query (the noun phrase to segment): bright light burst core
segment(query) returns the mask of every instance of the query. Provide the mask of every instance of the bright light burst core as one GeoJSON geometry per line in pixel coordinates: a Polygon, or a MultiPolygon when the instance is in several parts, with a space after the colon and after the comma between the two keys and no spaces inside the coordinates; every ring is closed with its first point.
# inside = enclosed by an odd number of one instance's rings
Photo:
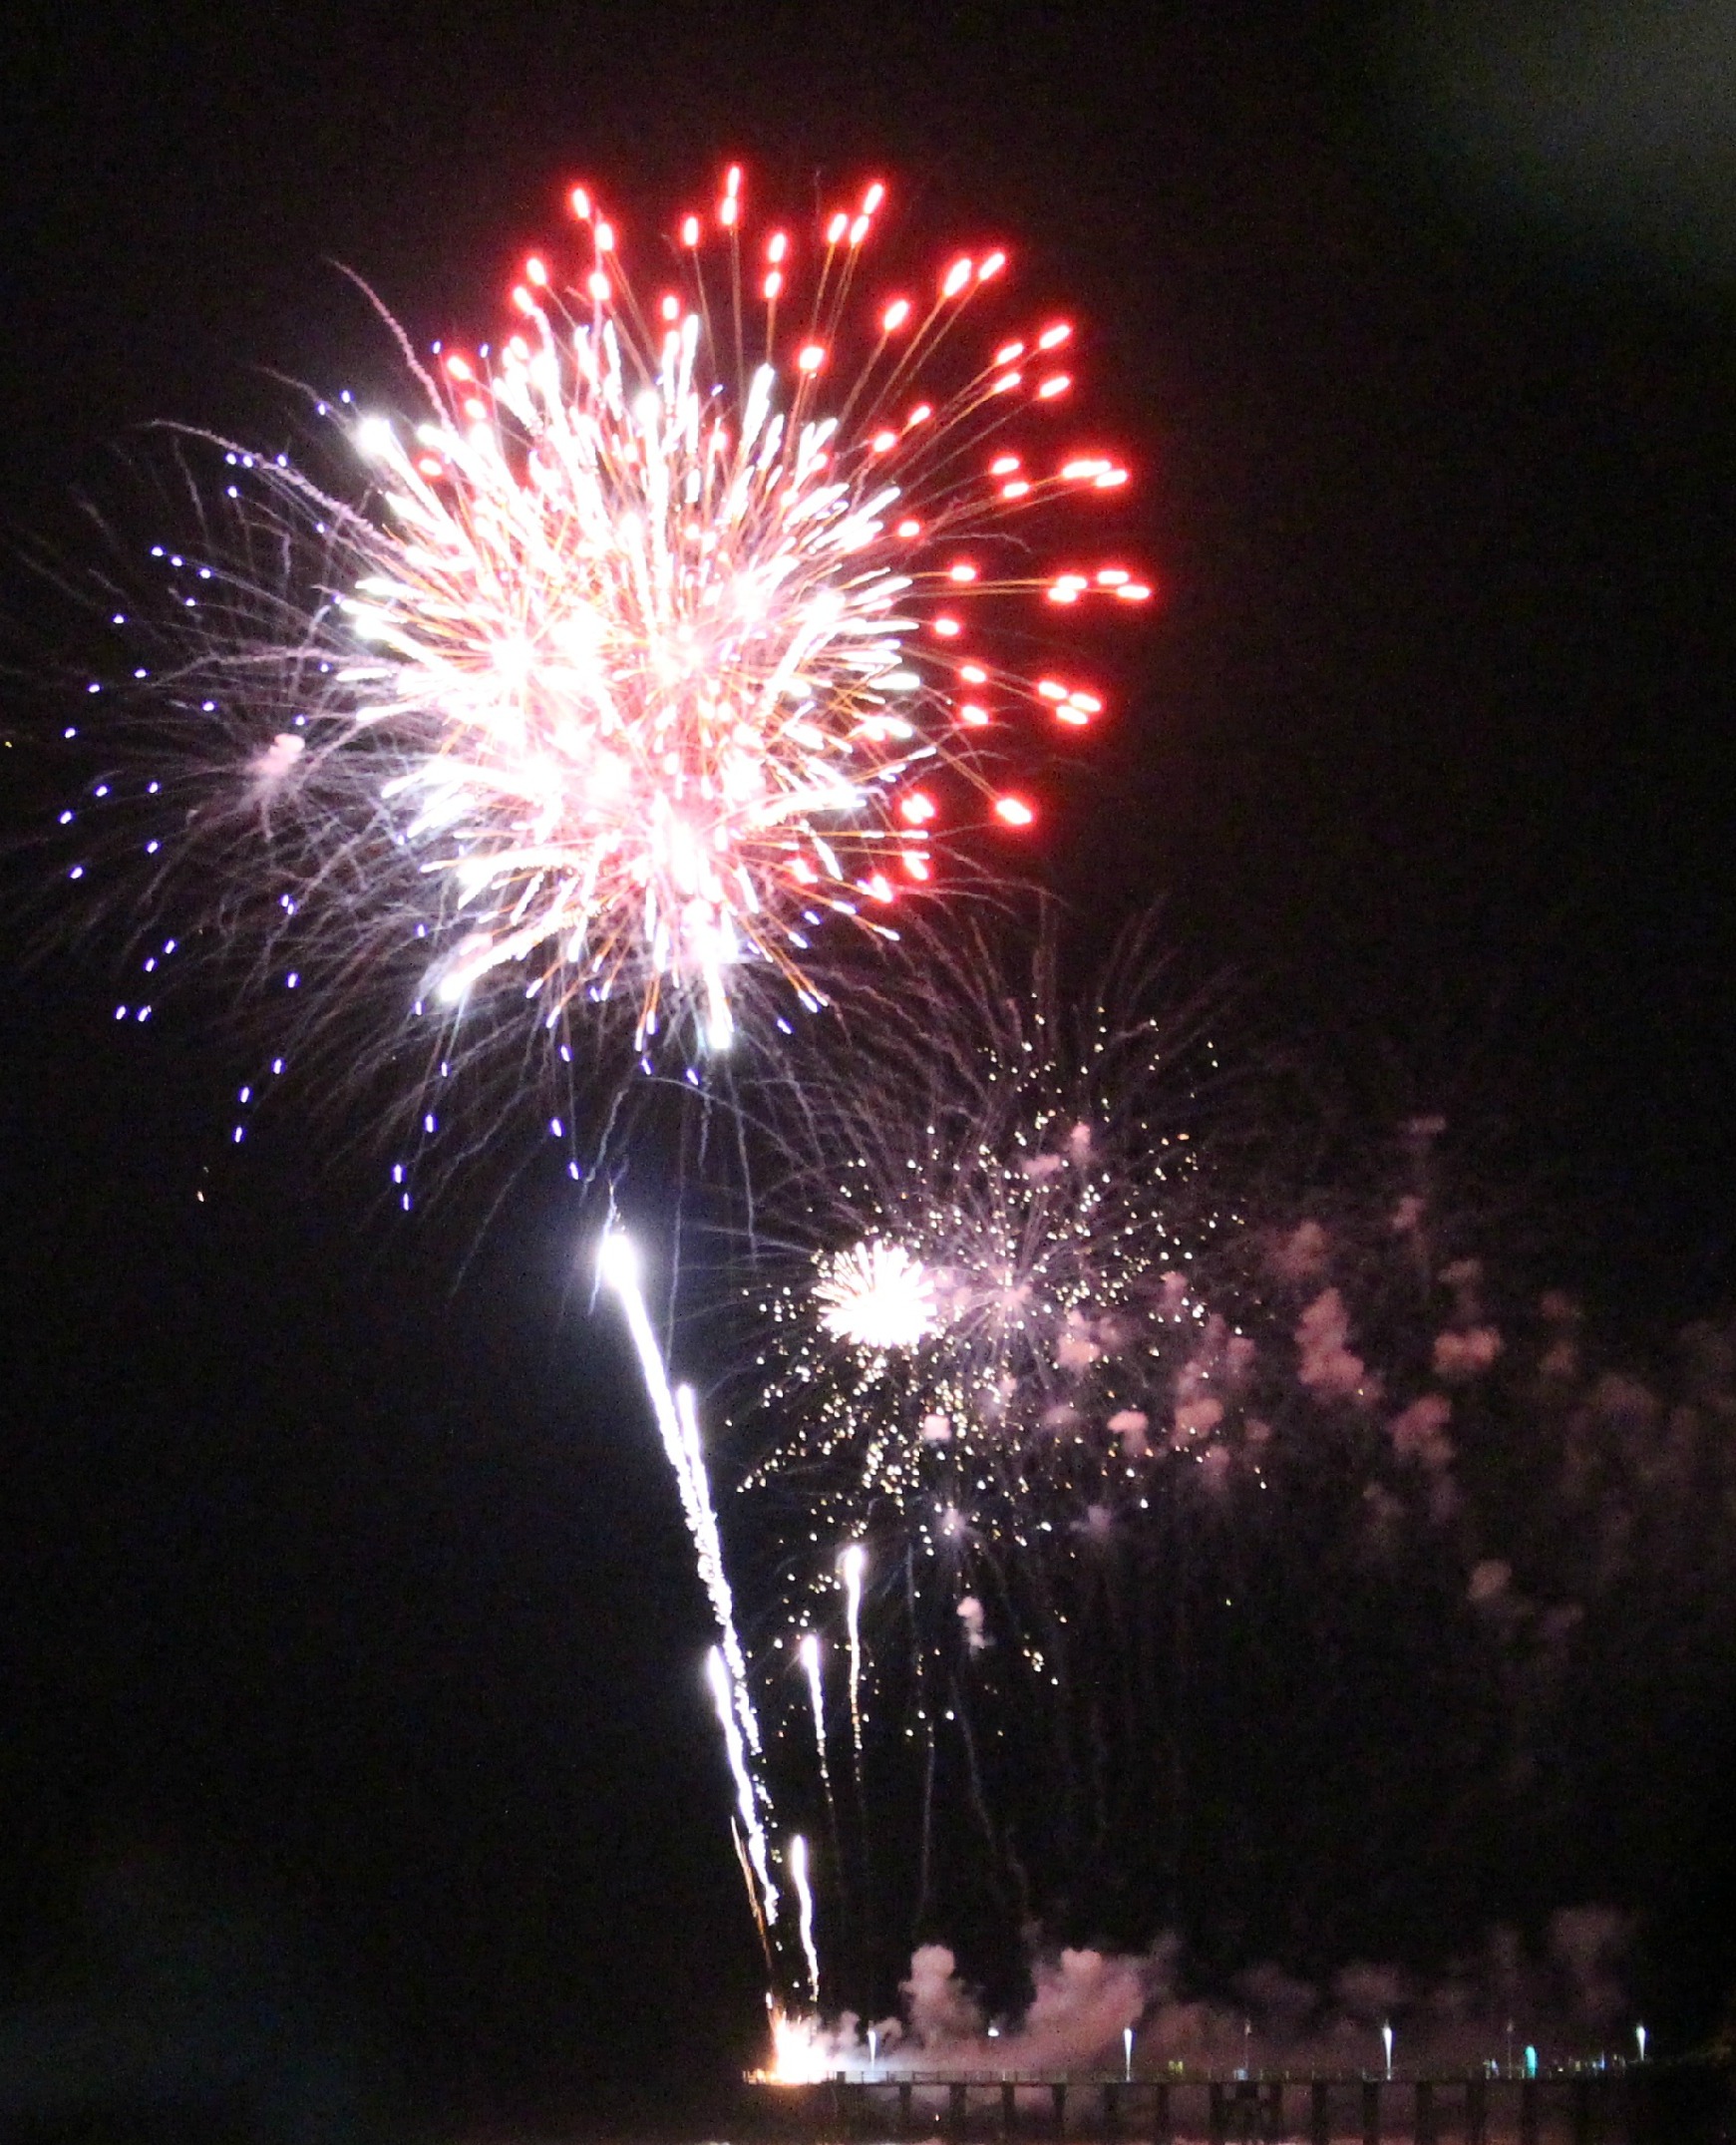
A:
{"type": "Polygon", "coordinates": [[[878,1351],[909,1350],[936,1333],[941,1322],[933,1278],[921,1261],[897,1244],[871,1238],[824,1259],[814,1292],[822,1328],[835,1338],[859,1349],[878,1351]]]}
{"type": "Polygon", "coordinates": [[[785,2085],[811,2084],[825,2080],[837,2066],[836,2056],[817,2016],[791,2012],[774,2002],[770,2012],[772,2059],[770,2066],[750,2074],[756,2082],[785,2085]]]}
{"type": "Polygon", "coordinates": [[[829,217],[811,247],[790,231],[749,232],[739,169],[731,169],[713,214],[683,220],[667,289],[635,292],[613,227],[584,188],[572,192],[581,257],[524,261],[512,333],[469,352],[437,344],[420,416],[338,418],[379,491],[366,515],[334,503],[294,470],[244,457],[255,482],[292,522],[313,508],[326,553],[324,597],[272,688],[268,649],[233,648],[249,707],[270,724],[250,756],[278,827],[290,818],[309,836],[296,913],[345,885],[352,924],[390,857],[411,881],[375,905],[429,957],[422,994],[456,1006],[493,975],[512,981],[553,1029],[568,1007],[622,996],[641,1049],[661,1025],[693,1023],[713,1051],[732,1040],[743,962],[776,972],[813,1006],[812,932],[840,914],[886,935],[897,898],[933,881],[937,845],[951,830],[1028,828],[1037,807],[997,784],[1032,721],[1053,739],[1100,716],[1102,694],[1072,676],[1014,672],[977,641],[970,606],[1003,616],[1009,597],[1118,611],[1153,594],[1128,566],[1041,558],[1057,539],[1045,515],[1015,546],[1006,523],[1063,495],[1117,493],[1129,474],[1111,454],[1053,443],[1071,325],[1041,318],[978,340],[974,315],[994,301],[1008,261],[1002,249],[950,259],[924,292],[858,294],[882,186],[829,217]]]}

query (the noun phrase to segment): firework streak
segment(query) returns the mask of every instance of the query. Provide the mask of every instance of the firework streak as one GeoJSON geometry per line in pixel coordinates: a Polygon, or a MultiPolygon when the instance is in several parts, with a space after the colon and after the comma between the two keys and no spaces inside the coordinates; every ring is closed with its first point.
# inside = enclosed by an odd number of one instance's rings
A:
{"type": "Polygon", "coordinates": [[[777,1920],[778,1892],[771,1876],[762,1812],[767,1796],[751,1765],[762,1755],[761,1735],[750,1692],[704,1460],[692,1389],[671,1389],[667,1369],[654,1335],[639,1279],[636,1254],[624,1236],[612,1231],[604,1238],[598,1258],[598,1275],[619,1299],[694,1544],[698,1568],[721,1637],[709,1656],[708,1675],[735,1783],[742,1839],[752,1878],[750,1893],[762,1930],[777,1920]]]}

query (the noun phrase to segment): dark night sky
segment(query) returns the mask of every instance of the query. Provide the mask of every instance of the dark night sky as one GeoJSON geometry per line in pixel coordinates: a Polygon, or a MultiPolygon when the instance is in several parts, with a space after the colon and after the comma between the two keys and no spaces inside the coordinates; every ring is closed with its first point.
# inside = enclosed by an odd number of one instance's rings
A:
{"type": "MultiPolygon", "coordinates": [[[[1562,1217],[1562,1265],[1637,1330],[1724,1303],[1736,1274],[1731,907],[1736,262],[1722,215],[1736,28],[1686,7],[1706,60],[1647,72],[1619,8],[1551,44],[1552,10],[1394,12],[1195,6],[693,9],[658,5],[62,7],[21,0],[0,35],[0,488],[14,541],[81,542],[72,495],[105,493],[133,427],[164,416],[275,441],[289,379],[343,385],[381,357],[375,331],[331,262],[356,267],[419,335],[488,330],[516,255],[556,228],[562,182],[592,176],[649,221],[732,155],[788,184],[884,171],[934,241],[991,224],[1087,323],[1091,412],[1137,451],[1142,538],[1170,600],[1123,661],[1122,713],[1070,784],[1048,863],[1094,933],[1161,894],[1193,967],[1249,978],[1267,1020],[1397,1107],[1444,1098],[1479,1113],[1562,1217]]],[[[701,2081],[754,2043],[758,1987],[695,1665],[704,1630],[670,1497],[609,1328],[573,1292],[569,1210],[529,1181],[509,1221],[482,1231],[494,1187],[478,1181],[427,1223],[380,1219],[371,1157],[328,1161],[332,1127],[282,1119],[237,1163],[223,1151],[225,1058],[192,1016],[116,1039],[101,941],[0,981],[6,1466],[0,1541],[0,2002],[45,1985],[82,1872],[148,1854],[214,1897],[227,1886],[358,1986],[378,2044],[446,2108],[577,2116],[680,2027],[701,2081]]],[[[56,774],[24,737],[41,688],[18,682],[9,823],[22,836],[56,774]]],[[[28,625],[33,584],[7,566],[3,610],[28,625]]],[[[24,907],[38,865],[17,845],[7,874],[24,907]]]]}

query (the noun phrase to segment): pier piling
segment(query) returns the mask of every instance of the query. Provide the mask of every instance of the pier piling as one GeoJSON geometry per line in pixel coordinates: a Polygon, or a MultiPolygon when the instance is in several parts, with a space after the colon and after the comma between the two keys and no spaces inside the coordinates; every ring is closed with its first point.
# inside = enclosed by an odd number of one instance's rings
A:
{"type": "Polygon", "coordinates": [[[1488,2090],[1486,2078],[1480,2075],[1468,2078],[1465,2095],[1465,2145],[1487,2145],[1488,2123],[1488,2090]]]}
{"type": "Polygon", "coordinates": [[[1223,2082],[1215,2078],[1209,2084],[1208,2145],[1227,2145],[1227,2097],[1223,2082]]]}

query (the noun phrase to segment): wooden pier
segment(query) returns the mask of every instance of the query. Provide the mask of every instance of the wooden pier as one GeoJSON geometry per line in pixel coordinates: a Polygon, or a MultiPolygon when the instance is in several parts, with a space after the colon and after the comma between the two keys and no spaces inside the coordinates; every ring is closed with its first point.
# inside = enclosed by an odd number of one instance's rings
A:
{"type": "Polygon", "coordinates": [[[812,2084],[792,2085],[752,2079],[760,2106],[780,2135],[803,2140],[946,2140],[948,2145],[1018,2140],[1093,2140],[1109,2145],[1680,2145],[1700,2133],[1699,2110],[1728,2104],[1729,2077],[1704,2066],[1574,2065],[1530,2074],[1493,2069],[1428,2074],[1166,2071],[1148,2075],[1087,2072],[842,2070],[812,2084]]]}

